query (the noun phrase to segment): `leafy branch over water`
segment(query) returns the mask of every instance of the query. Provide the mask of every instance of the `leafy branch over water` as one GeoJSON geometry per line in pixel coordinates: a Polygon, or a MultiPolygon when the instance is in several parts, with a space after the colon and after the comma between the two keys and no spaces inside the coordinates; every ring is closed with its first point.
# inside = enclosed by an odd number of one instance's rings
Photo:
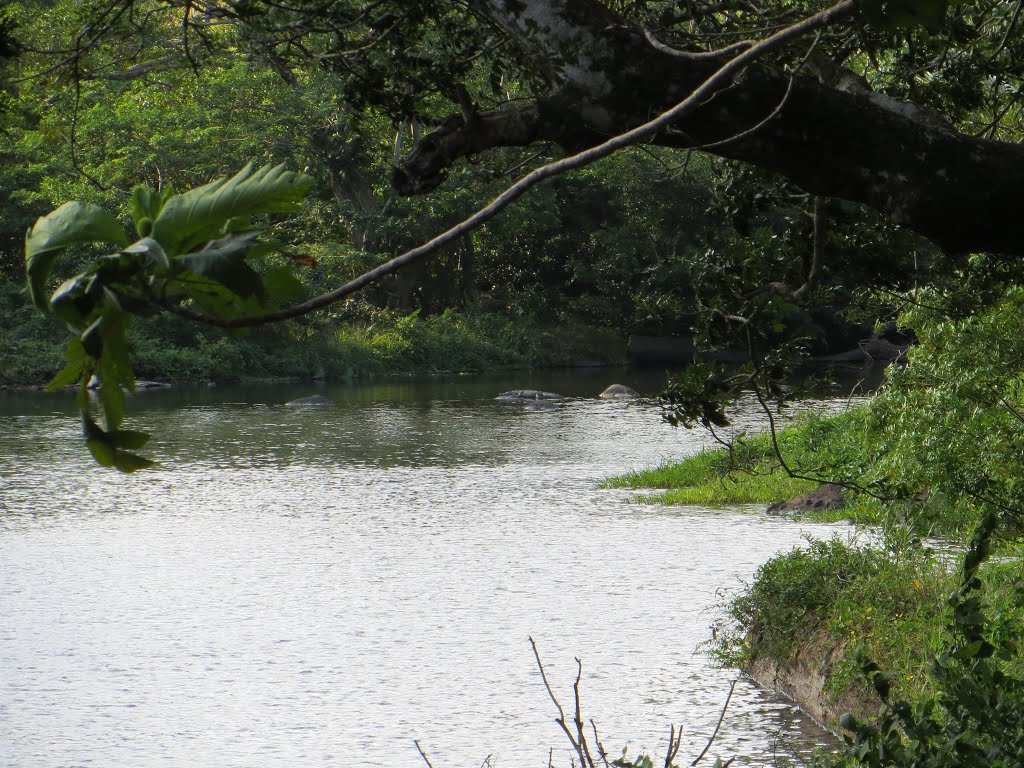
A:
{"type": "Polygon", "coordinates": [[[291,271],[283,268],[260,275],[248,262],[275,249],[273,244],[261,240],[251,218],[260,214],[295,211],[313,181],[311,177],[268,165],[253,172],[251,164],[230,179],[224,178],[182,194],[140,186],[132,192],[131,210],[138,239],[132,242],[114,217],[98,206],[71,201],[38,220],[26,238],[26,269],[29,291],[35,305],[62,318],[72,335],[65,354],[66,365],[49,384],[50,391],[76,383],[86,445],[98,463],[130,473],[153,463],[133,452],[149,441],[147,433],[121,429],[125,413],[125,390],[134,391],[135,381],[126,335],[133,315],[146,316],[194,304],[212,317],[233,318],[266,308],[303,290],[291,271]],[[70,247],[84,244],[113,245],[117,250],[94,260],[85,270],[64,281],[47,300],[44,292],[58,256],[70,247]],[[94,417],[89,385],[97,382],[100,418],[94,417]]]}

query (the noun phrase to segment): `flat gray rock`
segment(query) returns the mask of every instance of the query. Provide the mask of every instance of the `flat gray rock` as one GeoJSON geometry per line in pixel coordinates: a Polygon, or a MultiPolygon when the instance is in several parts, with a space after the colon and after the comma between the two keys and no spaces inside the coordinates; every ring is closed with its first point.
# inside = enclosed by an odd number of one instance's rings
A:
{"type": "Polygon", "coordinates": [[[297,399],[286,403],[286,407],[300,408],[307,407],[328,407],[333,405],[332,401],[321,395],[316,395],[297,399]]]}
{"type": "Polygon", "coordinates": [[[495,399],[500,401],[515,402],[540,401],[555,401],[564,399],[564,396],[554,393],[528,389],[526,390],[513,390],[504,392],[498,395],[495,399]]]}

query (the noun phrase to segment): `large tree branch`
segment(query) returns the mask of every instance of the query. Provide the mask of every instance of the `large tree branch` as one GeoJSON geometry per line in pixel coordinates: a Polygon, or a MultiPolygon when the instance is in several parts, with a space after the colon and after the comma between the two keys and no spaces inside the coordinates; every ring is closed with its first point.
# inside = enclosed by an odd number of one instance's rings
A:
{"type": "MultiPolygon", "coordinates": [[[[781,173],[813,193],[867,204],[952,252],[979,250],[1024,254],[1017,220],[1024,167],[1024,147],[960,134],[922,108],[878,94],[846,92],[808,77],[793,78],[765,64],[746,67],[709,99],[649,139],[659,144],[681,147],[707,147],[710,152],[781,173]]],[[[571,152],[646,122],[651,114],[677,102],[702,85],[719,63],[653,48],[640,29],[607,22],[607,10],[592,23],[582,9],[598,5],[587,0],[481,0],[477,4],[510,34],[522,34],[524,49],[554,59],[552,94],[528,107],[480,114],[468,122],[455,116],[425,137],[394,175],[395,186],[403,195],[429,191],[443,181],[445,170],[459,158],[503,146],[516,146],[535,141],[552,141],[571,152]]]]}
{"type": "Polygon", "coordinates": [[[304,315],[339,301],[386,275],[436,252],[451,242],[478,228],[502,211],[535,186],[551,178],[588,165],[631,145],[650,140],[675,121],[697,109],[734,75],[751,62],[777,49],[787,42],[824,27],[852,12],[855,0],[841,0],[836,5],[776,33],[729,60],[714,72],[685,99],[657,117],[627,132],[617,135],[598,145],[536,169],[512,185],[488,205],[429,241],[406,252],[334,290],[297,305],[258,316],[224,319],[198,314],[174,304],[167,304],[165,309],[180,315],[223,327],[252,327],[304,315]]]}

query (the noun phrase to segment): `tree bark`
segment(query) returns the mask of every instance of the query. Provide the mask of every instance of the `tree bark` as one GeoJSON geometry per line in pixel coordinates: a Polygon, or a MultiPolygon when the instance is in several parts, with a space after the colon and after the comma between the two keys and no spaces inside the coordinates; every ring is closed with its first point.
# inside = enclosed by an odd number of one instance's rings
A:
{"type": "MultiPolygon", "coordinates": [[[[979,139],[958,133],[925,109],[878,94],[841,90],[809,77],[792,77],[766,65],[755,65],[654,141],[678,148],[698,148],[780,173],[812,193],[867,204],[951,252],[984,251],[1024,254],[1024,242],[1017,221],[1023,199],[1020,180],[1024,177],[1024,146],[979,139]]],[[[473,5],[532,57],[542,57],[550,94],[527,106],[451,118],[421,140],[392,180],[401,194],[416,194],[435,189],[455,160],[499,147],[551,141],[571,152],[630,129],[683,99],[723,63],[713,57],[679,56],[650,44],[640,30],[593,0],[473,0],[473,5]]]]}

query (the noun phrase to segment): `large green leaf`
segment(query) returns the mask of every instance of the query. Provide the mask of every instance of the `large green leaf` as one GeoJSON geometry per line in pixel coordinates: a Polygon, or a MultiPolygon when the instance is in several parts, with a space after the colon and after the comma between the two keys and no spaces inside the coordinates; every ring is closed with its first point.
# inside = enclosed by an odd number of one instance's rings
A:
{"type": "Polygon", "coordinates": [[[123,472],[129,473],[152,466],[154,462],[125,450],[125,447],[141,447],[149,438],[145,433],[123,430],[104,431],[86,412],[82,416],[83,430],[87,446],[97,463],[105,467],[114,467],[123,472]]]}
{"type": "Polygon", "coordinates": [[[223,234],[228,221],[237,217],[245,217],[264,213],[295,211],[314,180],[306,175],[285,170],[283,165],[263,167],[253,172],[251,163],[231,179],[224,178],[168,199],[153,224],[152,235],[170,256],[186,253],[202,242],[214,239],[223,234]]]}
{"type": "Polygon", "coordinates": [[[147,257],[151,263],[161,269],[167,269],[170,265],[168,258],[159,242],[151,237],[143,237],[143,238],[123,249],[123,253],[132,255],[139,254],[147,257]]]}
{"type": "Polygon", "coordinates": [[[136,230],[140,237],[146,237],[151,233],[154,221],[159,215],[166,202],[173,194],[173,189],[169,187],[162,190],[155,190],[147,186],[138,186],[133,189],[130,204],[132,215],[135,222],[136,230]]]}
{"type": "Polygon", "coordinates": [[[248,256],[261,252],[262,246],[257,242],[255,232],[229,235],[209,243],[202,250],[175,258],[175,261],[183,266],[190,273],[215,280],[229,289],[240,297],[262,296],[264,292],[263,284],[259,275],[245,261],[248,256]]]}
{"type": "Polygon", "coordinates": [[[98,206],[74,201],[63,205],[44,217],[39,218],[26,237],[25,254],[29,293],[34,304],[44,310],[48,308],[44,287],[49,277],[54,258],[63,249],[76,243],[99,242],[112,243],[119,247],[128,245],[129,240],[121,226],[113,216],[98,206]]]}

